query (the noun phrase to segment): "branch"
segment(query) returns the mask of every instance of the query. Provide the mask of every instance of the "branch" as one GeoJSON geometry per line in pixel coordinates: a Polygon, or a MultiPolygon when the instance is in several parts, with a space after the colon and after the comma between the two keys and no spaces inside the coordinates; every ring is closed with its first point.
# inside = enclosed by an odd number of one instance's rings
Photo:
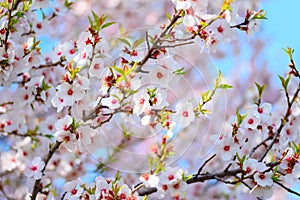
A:
{"type": "Polygon", "coordinates": [[[281,123],[271,143],[266,150],[263,155],[259,160],[261,162],[265,157],[271,149],[275,143],[276,141],[276,140],[281,132],[286,123],[287,123],[291,108],[296,99],[297,98],[300,91],[300,83],[299,81],[298,87],[293,97],[291,102],[289,104],[288,102],[288,107],[284,116],[281,121],[281,123]]]}
{"type": "Polygon", "coordinates": [[[21,2],[21,0],[17,0],[10,10],[8,10],[8,22],[6,30],[5,39],[4,37],[3,44],[6,52],[8,49],[8,44],[7,42],[9,37],[10,31],[10,27],[11,29],[10,25],[12,17],[12,15],[13,11],[17,9],[18,6],[21,2]]]}
{"type": "Polygon", "coordinates": [[[191,44],[195,43],[193,42],[195,41],[188,41],[190,42],[185,42],[172,45],[157,46],[157,49],[166,48],[174,48],[180,46],[191,44]]]}
{"type": "MultiPolygon", "coordinates": [[[[62,143],[63,142],[60,142],[56,141],[55,145],[52,147],[48,153],[48,154],[44,161],[45,163],[45,165],[41,172],[44,176],[44,172],[47,166],[47,165],[54,154],[59,148],[62,143]]],[[[35,200],[37,195],[41,188],[40,187],[40,183],[42,179],[37,179],[39,180],[36,180],[34,185],[31,197],[31,200],[35,200]]]]}
{"type": "Polygon", "coordinates": [[[152,47],[149,49],[146,55],[138,64],[138,66],[135,71],[137,72],[141,72],[143,66],[152,56],[153,51],[157,48],[158,44],[162,42],[162,40],[161,40],[167,33],[177,21],[181,16],[182,11],[178,11],[173,17],[169,24],[165,27],[161,33],[155,40],[153,43],[152,47]]]}
{"type": "Polygon", "coordinates": [[[269,137],[267,138],[257,145],[251,149],[251,151],[249,157],[253,157],[252,156],[254,153],[260,146],[265,145],[266,145],[266,142],[271,139],[273,138],[269,137]]]}
{"type": "Polygon", "coordinates": [[[298,196],[300,196],[300,193],[297,192],[287,187],[281,183],[277,181],[274,181],[275,183],[283,188],[287,191],[298,196]]]}
{"type": "MultiPolygon", "coordinates": [[[[223,171],[218,173],[212,174],[208,173],[204,174],[199,174],[198,176],[194,175],[195,176],[191,178],[186,181],[188,183],[186,184],[191,184],[200,182],[204,182],[208,180],[213,180],[213,179],[217,180],[221,178],[223,178],[229,176],[235,176],[240,173],[242,173],[242,170],[240,169],[234,169],[236,170],[226,171],[228,172],[223,171]]],[[[140,196],[143,196],[151,194],[156,192],[157,190],[157,188],[143,188],[137,191],[140,196]]]]}
{"type": "Polygon", "coordinates": [[[205,161],[199,169],[196,175],[194,176],[197,177],[198,177],[203,169],[207,163],[213,159],[216,155],[215,153],[214,155],[210,157],[210,158],[205,161]]]}

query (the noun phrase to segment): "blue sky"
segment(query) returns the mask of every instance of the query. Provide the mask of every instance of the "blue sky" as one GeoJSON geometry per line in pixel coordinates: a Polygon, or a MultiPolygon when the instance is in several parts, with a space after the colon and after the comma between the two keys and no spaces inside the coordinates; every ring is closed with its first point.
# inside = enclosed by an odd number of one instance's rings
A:
{"type": "Polygon", "coordinates": [[[277,0],[269,1],[265,0],[261,6],[267,13],[267,19],[262,25],[262,32],[259,34],[263,35],[262,37],[269,41],[267,46],[264,52],[266,58],[267,58],[270,65],[270,69],[276,74],[276,72],[282,73],[286,71],[286,68],[288,60],[285,54],[283,53],[282,48],[287,46],[287,45],[295,49],[295,59],[297,64],[297,58],[299,58],[300,52],[300,40],[299,33],[300,29],[299,22],[300,18],[296,16],[299,14],[300,2],[299,0],[277,0]]]}

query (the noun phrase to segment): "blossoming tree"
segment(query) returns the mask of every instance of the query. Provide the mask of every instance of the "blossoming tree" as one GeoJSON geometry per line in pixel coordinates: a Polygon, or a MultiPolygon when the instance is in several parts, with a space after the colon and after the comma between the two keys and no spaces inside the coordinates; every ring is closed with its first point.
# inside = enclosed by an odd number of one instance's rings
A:
{"type": "Polygon", "coordinates": [[[298,182],[300,166],[298,162],[300,153],[299,120],[299,108],[300,75],[294,61],[292,48],[283,49],[289,57],[288,72],[285,76],[279,76],[282,87],[271,101],[265,101],[269,89],[264,82],[252,82],[253,87],[243,92],[237,86],[228,84],[230,76],[226,81],[219,70],[214,78],[209,73],[209,55],[214,56],[221,44],[229,47],[242,34],[252,35],[259,30],[259,23],[266,18],[266,13],[250,0],[221,0],[210,2],[206,0],[138,1],[126,1],[42,0],[6,0],[1,2],[0,19],[0,85],[0,130],[1,142],[0,195],[1,199],[158,199],[263,199],[273,197],[277,191],[290,193],[300,196],[291,186],[298,182]],[[155,12],[157,2],[164,6],[157,15],[151,17],[148,11],[132,17],[133,7],[144,4],[155,12]],[[41,37],[48,33],[54,38],[61,38],[55,46],[41,37]],[[153,28],[145,28],[143,17],[150,23],[163,20],[153,28]],[[107,8],[108,15],[87,9],[99,10],[99,6],[107,8]],[[144,28],[126,32],[126,27],[144,28]],[[85,28],[75,27],[76,24],[85,24],[85,28]],[[48,46],[53,47],[51,51],[43,50],[48,46]],[[111,21],[113,17],[122,24],[111,21]],[[116,12],[122,17],[119,21],[116,12]]]}

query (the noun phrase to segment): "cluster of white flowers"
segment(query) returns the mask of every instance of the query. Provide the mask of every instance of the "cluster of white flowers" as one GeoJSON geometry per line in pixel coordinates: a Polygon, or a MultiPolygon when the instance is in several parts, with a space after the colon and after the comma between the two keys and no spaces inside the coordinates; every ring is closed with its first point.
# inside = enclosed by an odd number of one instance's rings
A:
{"type": "MultiPolygon", "coordinates": [[[[199,138],[192,138],[190,133],[199,131],[195,127],[195,119],[207,113],[206,103],[211,101],[218,89],[230,88],[229,84],[221,84],[218,76],[214,89],[193,98],[189,97],[190,92],[184,86],[181,76],[188,75],[188,79],[193,76],[189,67],[182,69],[180,57],[168,49],[196,42],[203,48],[207,48],[209,52],[216,52],[218,44],[231,42],[237,39],[237,30],[251,34],[258,31],[259,19],[263,19],[265,14],[262,10],[255,12],[256,7],[249,1],[217,1],[212,3],[207,0],[172,0],[176,10],[172,18],[168,13],[169,23],[146,33],[146,39],[133,37],[120,26],[120,35],[115,38],[105,39],[115,34],[116,27],[113,22],[108,22],[108,16],[93,12],[89,18],[89,26],[76,37],[54,45],[52,52],[44,53],[39,36],[52,32],[52,27],[59,27],[60,23],[66,25],[69,20],[56,21],[75,6],[89,4],[89,1],[60,0],[48,1],[43,0],[29,1],[2,1],[0,11],[0,93],[2,97],[0,101],[0,145],[5,144],[0,155],[0,198],[24,199],[55,199],[60,197],[64,199],[143,199],[139,194],[139,187],[146,189],[156,188],[156,198],[188,199],[193,194],[187,193],[187,180],[207,175],[214,179],[226,182],[227,175],[215,176],[210,172],[190,176],[180,167],[167,167],[169,158],[180,149],[184,149],[185,141],[196,139],[192,151],[199,151],[199,138]],[[105,165],[115,162],[125,170],[128,164],[133,169],[145,170],[134,157],[123,156],[122,148],[130,149],[140,156],[141,149],[147,149],[149,166],[149,171],[142,174],[111,178],[97,177],[93,183],[82,182],[78,177],[85,177],[92,165],[96,172],[108,171],[109,176],[113,169],[106,169],[105,165]],[[136,139],[134,131],[138,134],[150,131],[155,137],[150,139],[140,138],[136,139]],[[58,187],[56,181],[61,177],[66,181],[62,189],[58,187]],[[138,177],[141,183],[131,187],[134,183],[138,177]],[[5,194],[15,189],[15,194],[5,194]],[[27,185],[20,178],[27,178],[27,185]]],[[[286,112],[281,110],[274,112],[275,103],[257,103],[249,107],[244,115],[238,113],[230,119],[213,149],[221,167],[225,164],[229,166],[224,172],[232,172],[227,176],[236,175],[242,183],[246,178],[252,195],[263,198],[272,196],[274,184],[279,180],[291,186],[298,180],[300,170],[299,161],[299,128],[300,104],[297,97],[292,98],[285,94],[292,102],[288,102],[288,106],[293,106],[286,112]]],[[[192,152],[183,160],[188,168],[197,169],[199,163],[195,159],[196,152],[192,152]]],[[[121,1],[116,0],[107,2],[110,6],[115,5],[133,5],[132,1],[121,1]]],[[[199,134],[205,147],[213,145],[199,134]]],[[[291,63],[292,73],[296,73],[291,63]]],[[[297,88],[293,82],[292,89],[297,88]]]]}

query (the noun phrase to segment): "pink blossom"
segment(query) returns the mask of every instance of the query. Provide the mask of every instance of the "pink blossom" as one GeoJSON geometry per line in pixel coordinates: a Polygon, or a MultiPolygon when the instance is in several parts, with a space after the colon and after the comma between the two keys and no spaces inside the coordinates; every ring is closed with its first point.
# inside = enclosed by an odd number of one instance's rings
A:
{"type": "Polygon", "coordinates": [[[37,179],[41,179],[42,175],[42,171],[45,165],[44,161],[39,157],[35,157],[32,161],[28,160],[26,160],[26,169],[24,171],[25,176],[29,177],[28,178],[32,177],[37,180],[37,179]]]}

